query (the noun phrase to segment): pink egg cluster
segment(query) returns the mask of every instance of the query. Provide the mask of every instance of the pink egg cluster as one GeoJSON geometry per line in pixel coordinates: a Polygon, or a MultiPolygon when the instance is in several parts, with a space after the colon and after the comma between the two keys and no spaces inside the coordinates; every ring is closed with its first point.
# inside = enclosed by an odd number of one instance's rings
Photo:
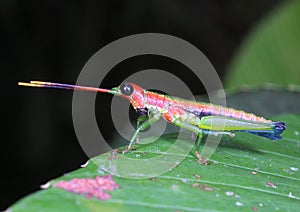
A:
{"type": "Polygon", "coordinates": [[[100,200],[110,199],[112,197],[107,193],[104,191],[112,191],[115,189],[120,188],[120,187],[113,179],[111,175],[106,175],[104,176],[98,176],[94,178],[96,179],[86,178],[75,178],[69,181],[61,181],[56,184],[55,187],[60,188],[61,188],[67,191],[72,192],[79,194],[83,194],[86,198],[89,198],[94,197],[100,200]]]}

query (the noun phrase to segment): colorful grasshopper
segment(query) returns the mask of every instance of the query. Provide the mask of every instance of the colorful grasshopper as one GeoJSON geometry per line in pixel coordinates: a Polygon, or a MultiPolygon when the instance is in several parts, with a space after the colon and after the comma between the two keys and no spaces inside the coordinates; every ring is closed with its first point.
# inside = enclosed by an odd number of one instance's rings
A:
{"type": "Polygon", "coordinates": [[[167,121],[195,133],[198,137],[196,144],[195,154],[198,160],[206,164],[209,163],[199,153],[199,149],[203,134],[225,134],[234,135],[233,132],[248,132],[274,140],[280,139],[282,133],[286,127],[283,122],[274,122],[250,113],[207,103],[196,102],[160,94],[146,90],[135,84],[127,82],[123,82],[119,87],[108,89],[81,86],[48,82],[32,81],[28,83],[19,82],[18,84],[24,86],[53,88],[77,90],[107,93],[123,97],[128,100],[137,112],[142,116],[148,116],[149,118],[142,123],[138,122],[138,126],[127,148],[122,152],[124,153],[130,150],[140,131],[145,129],[162,117],[167,121]]]}

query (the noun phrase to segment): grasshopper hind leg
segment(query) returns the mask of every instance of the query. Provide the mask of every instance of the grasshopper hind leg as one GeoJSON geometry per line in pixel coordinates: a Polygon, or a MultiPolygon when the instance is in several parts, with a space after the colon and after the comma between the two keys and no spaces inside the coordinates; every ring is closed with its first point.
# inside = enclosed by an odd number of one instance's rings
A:
{"type": "Polygon", "coordinates": [[[209,163],[209,160],[204,158],[199,152],[201,142],[203,139],[204,132],[203,134],[203,132],[199,132],[198,135],[196,143],[195,152],[195,156],[198,158],[197,161],[198,162],[202,163],[206,165],[209,165],[210,161],[209,163]]]}
{"type": "Polygon", "coordinates": [[[198,159],[197,161],[202,163],[206,165],[210,164],[209,163],[209,160],[206,159],[199,153],[201,141],[203,140],[205,135],[213,135],[217,136],[222,135],[230,135],[228,136],[233,137],[235,136],[233,132],[227,131],[229,132],[219,131],[213,131],[205,130],[201,130],[202,132],[198,134],[198,137],[196,143],[195,154],[198,159]]]}
{"type": "Polygon", "coordinates": [[[183,122],[179,119],[174,119],[176,120],[172,120],[172,124],[173,123],[178,126],[193,132],[197,134],[197,138],[195,150],[195,155],[197,159],[196,161],[203,164],[207,165],[209,164],[209,160],[204,158],[199,152],[201,142],[203,138],[204,133],[203,133],[202,129],[199,128],[193,125],[183,122]]]}

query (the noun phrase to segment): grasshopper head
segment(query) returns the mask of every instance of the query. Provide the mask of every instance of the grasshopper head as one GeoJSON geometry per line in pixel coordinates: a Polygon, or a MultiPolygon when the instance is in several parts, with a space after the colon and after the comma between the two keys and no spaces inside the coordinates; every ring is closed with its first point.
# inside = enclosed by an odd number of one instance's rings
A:
{"type": "Polygon", "coordinates": [[[141,87],[133,83],[127,82],[123,82],[119,87],[112,89],[117,91],[118,95],[129,101],[130,101],[130,103],[135,109],[140,108],[145,108],[144,102],[145,104],[144,95],[144,89],[141,87]]]}

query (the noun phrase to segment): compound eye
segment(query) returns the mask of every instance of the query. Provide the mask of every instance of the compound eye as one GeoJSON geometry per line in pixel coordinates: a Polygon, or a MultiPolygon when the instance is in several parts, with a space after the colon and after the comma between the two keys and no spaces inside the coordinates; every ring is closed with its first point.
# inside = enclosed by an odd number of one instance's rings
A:
{"type": "Polygon", "coordinates": [[[125,96],[129,96],[133,93],[134,89],[130,83],[125,82],[120,85],[120,89],[121,93],[125,95],[125,96]]]}

